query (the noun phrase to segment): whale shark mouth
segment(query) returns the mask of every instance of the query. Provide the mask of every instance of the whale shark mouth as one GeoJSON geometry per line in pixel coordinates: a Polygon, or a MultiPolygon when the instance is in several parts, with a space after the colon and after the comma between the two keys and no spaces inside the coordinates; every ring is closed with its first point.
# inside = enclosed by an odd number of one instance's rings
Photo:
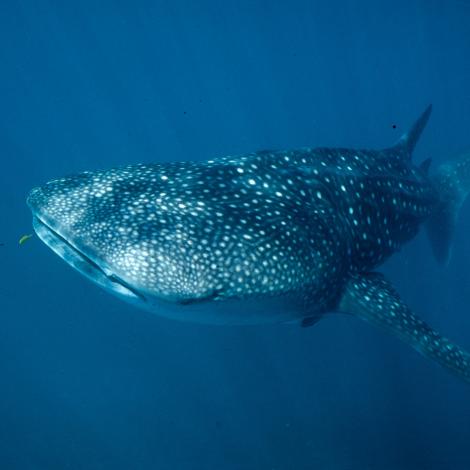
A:
{"type": "Polygon", "coordinates": [[[118,276],[102,266],[90,256],[86,254],[75,245],[35,215],[33,218],[33,226],[35,231],[41,240],[70,265],[79,272],[106,290],[132,301],[140,300],[145,302],[147,300],[144,295],[131,286],[125,281],[118,276]]]}

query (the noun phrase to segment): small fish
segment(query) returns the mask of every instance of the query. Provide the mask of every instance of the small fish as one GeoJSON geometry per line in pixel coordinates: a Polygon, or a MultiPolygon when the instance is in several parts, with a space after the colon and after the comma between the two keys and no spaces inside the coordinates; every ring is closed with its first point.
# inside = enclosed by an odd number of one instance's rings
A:
{"type": "Polygon", "coordinates": [[[23,245],[26,241],[33,237],[33,235],[31,234],[26,234],[21,237],[19,241],[19,245],[23,245]]]}

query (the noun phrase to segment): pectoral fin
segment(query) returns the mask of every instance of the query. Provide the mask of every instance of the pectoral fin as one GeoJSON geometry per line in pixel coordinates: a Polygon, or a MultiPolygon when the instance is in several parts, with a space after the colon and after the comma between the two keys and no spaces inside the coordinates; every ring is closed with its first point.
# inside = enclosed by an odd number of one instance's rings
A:
{"type": "Polygon", "coordinates": [[[412,312],[410,308],[402,301],[393,287],[380,273],[367,273],[351,278],[346,287],[339,306],[340,311],[353,314],[367,321],[393,333],[409,344],[422,354],[436,361],[443,366],[451,370],[470,383],[470,355],[435,331],[412,312]]]}

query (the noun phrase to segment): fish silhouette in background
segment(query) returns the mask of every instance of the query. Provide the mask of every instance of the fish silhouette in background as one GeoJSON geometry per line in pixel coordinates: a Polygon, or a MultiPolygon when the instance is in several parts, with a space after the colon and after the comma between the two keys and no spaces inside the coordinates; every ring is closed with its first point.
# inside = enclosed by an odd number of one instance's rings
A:
{"type": "Polygon", "coordinates": [[[374,270],[405,243],[416,235],[421,225],[426,226],[436,258],[443,264],[448,261],[458,211],[470,188],[470,154],[440,167],[429,175],[430,159],[419,165],[412,163],[411,154],[432,110],[429,106],[408,132],[393,147],[378,151],[337,148],[304,148],[280,151],[265,151],[198,162],[180,162],[133,165],[109,170],[88,172],[52,181],[32,190],[28,198],[36,233],[47,245],[72,266],[105,289],[155,313],[182,320],[226,324],[298,322],[304,326],[313,325],[330,312],[349,313],[390,331],[425,355],[470,381],[470,355],[432,329],[410,310],[387,280],[374,270]]]}

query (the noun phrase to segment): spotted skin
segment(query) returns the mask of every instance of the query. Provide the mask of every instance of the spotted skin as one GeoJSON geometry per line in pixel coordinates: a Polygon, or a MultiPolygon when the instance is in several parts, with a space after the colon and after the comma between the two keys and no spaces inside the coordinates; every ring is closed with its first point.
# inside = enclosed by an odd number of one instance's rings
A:
{"type": "Polygon", "coordinates": [[[349,313],[353,313],[365,320],[395,334],[422,354],[432,359],[461,376],[466,381],[470,382],[470,355],[434,330],[411,311],[409,307],[405,305],[393,287],[380,273],[367,273],[360,276],[353,276],[349,281],[339,308],[349,313]]]}
{"type": "MultiPolygon", "coordinates": [[[[380,301],[367,303],[367,309],[358,300],[358,294],[365,298],[367,290],[376,278],[368,274],[414,236],[443,204],[439,182],[427,176],[427,168],[419,168],[410,161],[411,152],[429,116],[429,108],[395,147],[381,151],[322,148],[304,148],[282,151],[265,151],[201,162],[178,162],[163,164],[141,164],[103,171],[88,172],[52,181],[31,191],[27,201],[33,213],[35,230],[45,243],[80,272],[111,292],[156,313],[183,320],[226,324],[298,321],[305,326],[314,324],[326,313],[351,304],[351,312],[368,320],[373,316],[372,304],[377,307],[375,322],[387,324],[395,333],[411,342],[410,336],[403,335],[397,324],[390,327],[389,317],[383,316],[380,301]],[[354,282],[361,279],[368,283],[367,287],[356,290],[354,282]]],[[[375,288],[389,295],[385,281],[377,281],[375,288]]],[[[416,323],[419,336],[426,330],[416,323]]]]}
{"type": "MultiPolygon", "coordinates": [[[[317,159],[313,150],[285,152],[253,154],[201,163],[188,162],[168,164],[136,165],[120,169],[84,174],[54,181],[32,191],[28,202],[38,218],[92,259],[133,286],[152,302],[155,298],[186,304],[205,299],[218,301],[259,297],[295,296],[300,307],[299,316],[314,302],[322,310],[330,306],[339,293],[348,263],[338,263],[338,254],[346,261],[347,249],[345,228],[336,223],[337,215],[328,195],[328,189],[321,181],[298,170],[299,164],[317,159]]],[[[326,155],[318,164],[335,161],[334,155],[326,155]]],[[[252,322],[248,313],[245,320],[252,322]]]]}

